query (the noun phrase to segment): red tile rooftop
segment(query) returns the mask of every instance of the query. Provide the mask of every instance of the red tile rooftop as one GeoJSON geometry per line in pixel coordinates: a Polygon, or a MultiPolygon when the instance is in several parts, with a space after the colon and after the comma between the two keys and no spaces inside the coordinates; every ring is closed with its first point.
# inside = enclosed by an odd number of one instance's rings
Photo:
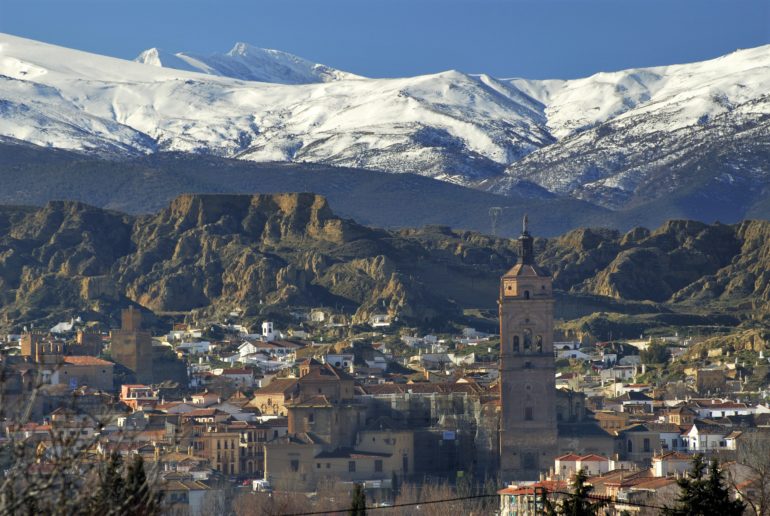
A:
{"type": "Polygon", "coordinates": [[[92,366],[111,366],[115,365],[111,362],[94,357],[88,356],[74,356],[64,356],[64,362],[71,365],[92,366]]]}
{"type": "Polygon", "coordinates": [[[236,374],[252,374],[252,370],[245,368],[232,368],[228,369],[224,369],[222,373],[223,375],[236,374]]]}
{"type": "Polygon", "coordinates": [[[580,457],[580,460],[584,462],[601,462],[608,461],[610,460],[606,457],[600,456],[596,454],[591,454],[580,457]]]}

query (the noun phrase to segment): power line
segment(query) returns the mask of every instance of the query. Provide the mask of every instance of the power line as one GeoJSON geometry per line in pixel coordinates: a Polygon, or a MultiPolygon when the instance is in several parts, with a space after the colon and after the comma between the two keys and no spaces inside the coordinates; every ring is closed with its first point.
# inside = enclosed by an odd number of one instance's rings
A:
{"type": "MultiPolygon", "coordinates": [[[[635,502],[618,500],[609,496],[593,495],[588,494],[579,498],[597,501],[605,501],[614,504],[635,506],[636,507],[651,508],[661,510],[667,509],[665,506],[661,506],[646,504],[639,502],[635,502]]],[[[570,496],[575,496],[574,493],[559,491],[552,491],[548,490],[545,495],[552,493],[555,494],[560,494],[570,496]]]]}
{"type": "MultiPolygon", "coordinates": [[[[480,494],[468,496],[443,499],[395,504],[388,506],[378,506],[366,507],[366,511],[394,509],[395,508],[452,502],[495,497],[501,496],[497,494],[480,494]]],[[[654,509],[661,510],[667,509],[666,507],[657,505],[647,504],[641,502],[623,501],[608,496],[592,495],[588,494],[580,497],[580,499],[608,502],[612,504],[654,509]]],[[[290,513],[282,516],[316,516],[349,512],[349,508],[332,510],[297,513],[290,513]]],[[[571,496],[576,494],[568,492],[551,490],[545,490],[545,496],[556,494],[571,496]]]]}
{"type": "MultiPolygon", "coordinates": [[[[499,494],[483,494],[481,495],[474,495],[470,496],[426,501],[395,504],[388,506],[380,506],[366,507],[366,511],[394,509],[395,508],[433,504],[484,498],[499,497],[499,494]]],[[[298,513],[293,513],[282,515],[285,516],[311,516],[349,512],[349,508],[335,510],[298,513]]]]}

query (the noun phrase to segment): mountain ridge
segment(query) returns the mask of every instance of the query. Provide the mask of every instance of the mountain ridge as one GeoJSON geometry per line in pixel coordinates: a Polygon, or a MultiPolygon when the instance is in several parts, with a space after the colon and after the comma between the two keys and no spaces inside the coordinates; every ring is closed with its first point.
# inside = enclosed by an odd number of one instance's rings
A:
{"type": "Polygon", "coordinates": [[[228,53],[203,54],[184,52],[171,53],[155,48],[146,49],[134,61],[144,64],[243,80],[284,84],[305,84],[364,78],[354,74],[335,69],[326,65],[314,63],[298,56],[277,50],[260,48],[238,41],[228,53]]]}
{"type": "MultiPolygon", "coordinates": [[[[161,152],[183,152],[263,162],[307,162],[353,168],[413,173],[514,197],[526,188],[583,201],[612,210],[642,210],[664,205],[681,206],[681,214],[696,213],[705,199],[723,197],[726,203],[739,203],[743,190],[751,192],[751,203],[760,203],[770,183],[770,116],[770,45],[744,50],[704,62],[601,73],[584,79],[540,81],[495,78],[452,71],[410,78],[384,79],[355,78],[293,85],[263,83],[128,62],[0,34],[0,136],[119,159],[161,152]],[[725,197],[720,185],[733,184],[725,197]]],[[[238,58],[251,52],[253,47],[239,47],[238,58]]]]}
{"type": "MultiPolygon", "coordinates": [[[[82,314],[84,319],[108,321],[117,316],[120,307],[133,302],[157,313],[187,313],[191,317],[217,317],[237,309],[253,321],[270,313],[285,314],[294,307],[337,306],[359,323],[384,310],[408,324],[437,328],[450,322],[467,324],[466,309],[494,311],[500,277],[517,259],[518,241],[440,226],[394,230],[367,227],[335,215],[324,197],[310,193],[247,194],[183,194],[155,213],[133,216],[72,201],[53,201],[38,209],[0,206],[0,323],[9,329],[33,322],[38,327],[82,314]]],[[[628,232],[581,228],[550,239],[535,239],[536,260],[553,274],[558,299],[557,316],[569,321],[591,316],[584,329],[597,334],[595,311],[636,319],[611,331],[618,337],[638,335],[639,329],[677,324],[764,324],[769,320],[770,282],[767,259],[770,254],[770,221],[746,221],[732,225],[671,221],[654,230],[636,228],[628,232]]]]}

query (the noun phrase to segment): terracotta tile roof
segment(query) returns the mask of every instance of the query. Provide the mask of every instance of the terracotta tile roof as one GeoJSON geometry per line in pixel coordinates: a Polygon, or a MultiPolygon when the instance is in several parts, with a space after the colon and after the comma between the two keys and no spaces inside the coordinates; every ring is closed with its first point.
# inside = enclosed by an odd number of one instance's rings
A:
{"type": "Polygon", "coordinates": [[[518,486],[511,486],[497,491],[498,494],[503,495],[511,495],[515,496],[520,495],[534,495],[536,487],[543,487],[549,491],[566,491],[570,488],[566,481],[541,481],[530,485],[520,487],[518,486]]]}
{"type": "Polygon", "coordinates": [[[90,356],[79,356],[76,355],[72,356],[65,356],[64,361],[66,364],[80,366],[114,366],[113,363],[105,360],[90,356]]]}
{"type": "Polygon", "coordinates": [[[655,477],[657,478],[645,479],[641,480],[640,482],[636,483],[633,489],[649,489],[653,490],[662,488],[672,484],[676,484],[676,478],[672,477],[655,477]]]}
{"type": "Polygon", "coordinates": [[[212,417],[218,415],[227,415],[227,413],[215,408],[203,408],[199,409],[196,409],[189,412],[183,414],[183,417],[187,418],[198,417],[212,417]]]}
{"type": "Polygon", "coordinates": [[[291,403],[291,406],[296,407],[330,407],[333,405],[325,395],[317,395],[315,396],[291,403]]]}
{"type": "Polygon", "coordinates": [[[681,452],[675,451],[671,451],[656,457],[653,457],[653,460],[670,461],[685,461],[689,462],[692,461],[692,456],[681,452]]]}
{"type": "Polygon", "coordinates": [[[245,368],[229,368],[223,370],[222,375],[246,375],[253,374],[252,370],[245,368]]]}
{"type": "Polygon", "coordinates": [[[579,459],[583,462],[601,462],[608,461],[610,460],[606,457],[601,456],[596,454],[591,454],[583,456],[582,455],[579,459]]]}
{"type": "Polygon", "coordinates": [[[300,382],[311,381],[335,381],[346,380],[351,381],[355,379],[349,374],[328,364],[323,364],[320,366],[313,366],[308,373],[299,379],[300,382]]]}
{"type": "Polygon", "coordinates": [[[292,389],[296,386],[297,380],[296,378],[278,378],[272,380],[268,385],[259,389],[254,392],[255,395],[268,394],[275,394],[284,393],[292,389]]]}

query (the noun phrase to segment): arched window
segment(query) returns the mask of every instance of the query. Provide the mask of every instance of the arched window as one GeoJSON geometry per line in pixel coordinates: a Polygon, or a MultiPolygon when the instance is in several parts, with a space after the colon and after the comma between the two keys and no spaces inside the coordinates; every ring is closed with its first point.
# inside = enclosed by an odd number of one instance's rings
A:
{"type": "Polygon", "coordinates": [[[529,290],[525,290],[524,293],[524,298],[526,299],[530,299],[530,294],[529,290]]]}
{"type": "Polygon", "coordinates": [[[520,340],[518,335],[517,335],[513,337],[513,352],[514,352],[518,353],[520,350],[520,340]]]}
{"type": "Polygon", "coordinates": [[[524,332],[524,336],[523,341],[524,339],[523,347],[525,352],[530,352],[532,347],[532,333],[530,329],[525,329],[524,332]]]}
{"type": "Polygon", "coordinates": [[[543,340],[541,335],[537,335],[536,338],[536,349],[537,353],[542,353],[543,351],[543,340]]]}
{"type": "Polygon", "coordinates": [[[628,440],[627,443],[627,449],[628,453],[632,453],[633,449],[632,441],[630,440],[628,440]]]}

